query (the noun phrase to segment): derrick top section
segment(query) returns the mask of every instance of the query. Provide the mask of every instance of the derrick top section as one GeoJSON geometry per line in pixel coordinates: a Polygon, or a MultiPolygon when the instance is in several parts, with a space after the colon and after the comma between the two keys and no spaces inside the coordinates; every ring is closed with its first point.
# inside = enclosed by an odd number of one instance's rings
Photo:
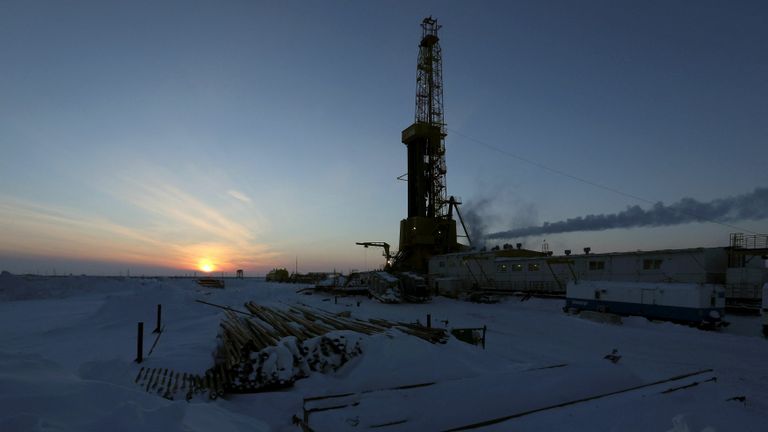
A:
{"type": "Polygon", "coordinates": [[[445,133],[444,127],[443,110],[442,56],[439,42],[438,31],[442,26],[438,24],[436,19],[429,17],[422,20],[422,36],[419,46],[419,52],[417,64],[417,86],[415,122],[427,124],[440,127],[442,133],[445,133]]]}
{"type": "Polygon", "coordinates": [[[439,42],[439,38],[437,35],[438,30],[443,26],[437,24],[437,20],[430,17],[423,19],[421,26],[423,31],[422,34],[422,39],[420,45],[422,47],[431,47],[439,42]]]}

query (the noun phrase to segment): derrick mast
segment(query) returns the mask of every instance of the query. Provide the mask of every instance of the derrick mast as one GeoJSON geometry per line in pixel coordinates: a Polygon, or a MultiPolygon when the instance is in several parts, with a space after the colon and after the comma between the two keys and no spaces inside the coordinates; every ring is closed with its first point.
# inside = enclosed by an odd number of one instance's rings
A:
{"type": "Polygon", "coordinates": [[[442,58],[439,42],[437,20],[431,17],[423,19],[417,66],[417,80],[415,122],[402,132],[402,142],[407,146],[408,166],[408,217],[400,222],[400,253],[395,267],[405,270],[426,271],[428,258],[435,254],[452,252],[459,248],[456,238],[456,225],[450,214],[451,200],[447,199],[445,152],[444,140],[446,136],[443,107],[442,58]]]}
{"type": "Polygon", "coordinates": [[[432,129],[426,148],[427,158],[427,164],[425,174],[427,180],[426,217],[446,216],[446,184],[445,179],[446,171],[444,139],[446,135],[443,111],[443,95],[441,50],[437,33],[440,28],[436,20],[429,17],[422,22],[422,37],[419,47],[419,52],[417,66],[417,80],[415,124],[420,124],[432,129]]]}

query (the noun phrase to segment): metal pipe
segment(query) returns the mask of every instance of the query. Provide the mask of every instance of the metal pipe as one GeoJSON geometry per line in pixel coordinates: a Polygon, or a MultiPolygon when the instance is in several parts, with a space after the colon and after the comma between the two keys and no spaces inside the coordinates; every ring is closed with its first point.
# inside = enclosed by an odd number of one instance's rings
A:
{"type": "Polygon", "coordinates": [[[135,361],[138,363],[142,363],[143,359],[143,330],[144,322],[138,322],[137,333],[137,356],[135,361]]]}

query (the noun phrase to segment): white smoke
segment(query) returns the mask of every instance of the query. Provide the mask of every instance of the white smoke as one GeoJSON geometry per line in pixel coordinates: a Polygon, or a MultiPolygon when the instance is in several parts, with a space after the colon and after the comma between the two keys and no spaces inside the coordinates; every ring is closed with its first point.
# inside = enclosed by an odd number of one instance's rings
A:
{"type": "Polygon", "coordinates": [[[684,198],[670,206],[659,202],[647,210],[635,205],[619,213],[590,215],[568,219],[557,222],[546,222],[542,225],[496,232],[485,235],[485,239],[506,239],[581,231],[597,231],[620,228],[669,226],[694,222],[727,222],[745,220],[758,220],[768,218],[768,188],[756,188],[753,192],[705,202],[701,202],[691,198],[684,198]]]}

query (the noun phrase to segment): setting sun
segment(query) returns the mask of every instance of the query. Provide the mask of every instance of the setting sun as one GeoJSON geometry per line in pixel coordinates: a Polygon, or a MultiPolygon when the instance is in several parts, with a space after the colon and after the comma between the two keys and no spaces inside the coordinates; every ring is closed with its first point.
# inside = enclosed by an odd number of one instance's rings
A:
{"type": "Polygon", "coordinates": [[[201,259],[198,264],[198,268],[202,271],[207,273],[211,272],[215,270],[215,266],[214,265],[210,260],[206,259],[201,259]]]}

